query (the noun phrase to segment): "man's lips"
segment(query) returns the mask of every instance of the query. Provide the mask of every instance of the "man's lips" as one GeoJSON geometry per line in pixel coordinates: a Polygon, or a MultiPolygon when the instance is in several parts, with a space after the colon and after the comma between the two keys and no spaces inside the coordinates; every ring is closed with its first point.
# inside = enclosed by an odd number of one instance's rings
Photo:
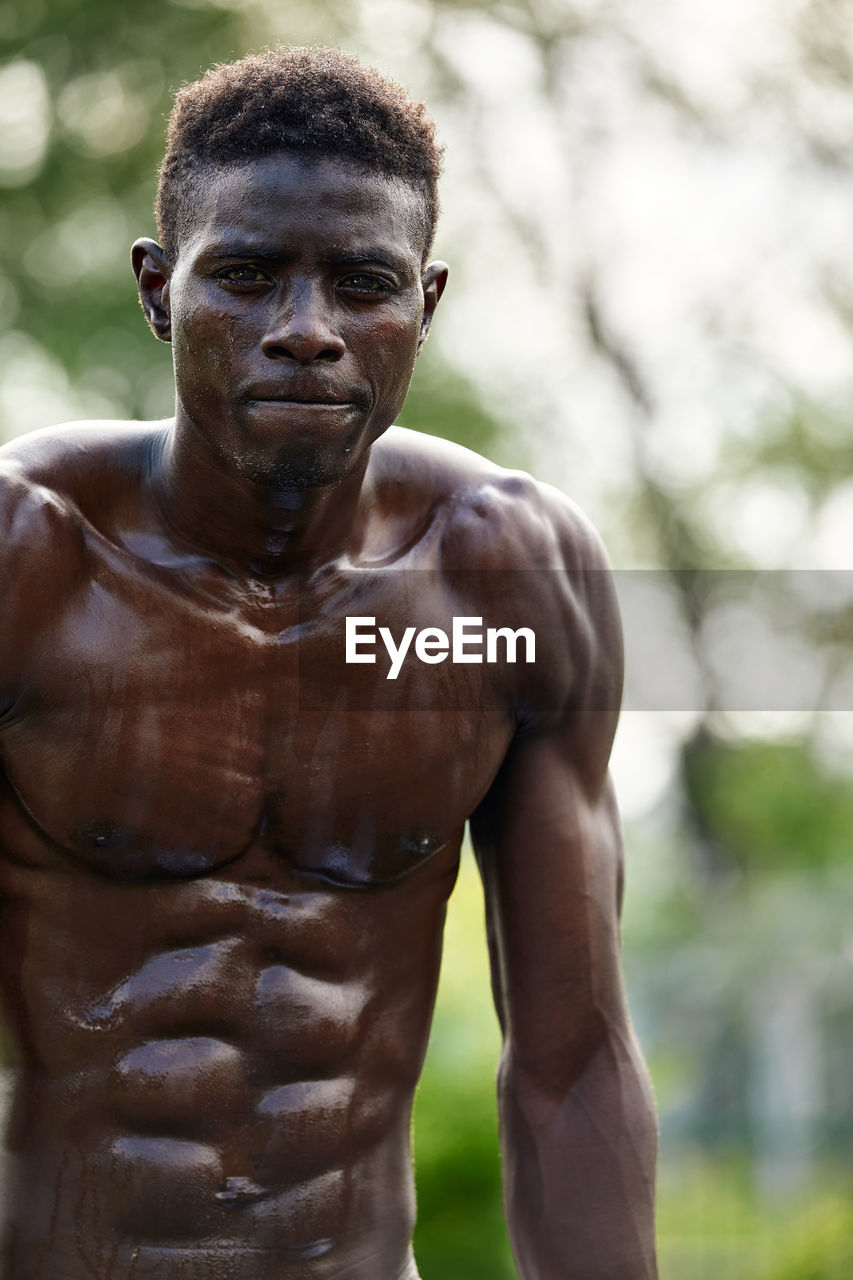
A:
{"type": "Polygon", "coordinates": [[[291,396],[250,396],[243,399],[248,403],[264,403],[303,408],[337,408],[351,406],[354,402],[346,400],[334,400],[304,399],[291,396]]]}
{"type": "Polygon", "coordinates": [[[267,403],[305,407],[319,407],[334,408],[356,406],[361,406],[365,399],[351,392],[334,392],[318,388],[258,385],[245,387],[239,398],[248,403],[267,403]]]}

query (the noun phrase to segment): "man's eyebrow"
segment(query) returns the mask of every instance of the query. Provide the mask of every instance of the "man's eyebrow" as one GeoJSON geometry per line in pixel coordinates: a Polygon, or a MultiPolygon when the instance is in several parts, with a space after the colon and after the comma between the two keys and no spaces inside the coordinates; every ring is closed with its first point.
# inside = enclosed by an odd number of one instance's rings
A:
{"type": "MultiPolygon", "coordinates": [[[[321,255],[321,261],[328,265],[354,266],[372,264],[397,272],[406,272],[409,265],[405,260],[391,253],[385,247],[366,246],[341,250],[331,248],[321,255]]],[[[204,257],[214,261],[226,260],[234,258],[247,258],[279,264],[292,259],[293,255],[278,247],[244,241],[220,242],[204,252],[204,257]]]]}
{"type": "Polygon", "coordinates": [[[280,262],[286,259],[288,255],[284,254],[278,248],[238,241],[232,242],[223,242],[204,251],[204,256],[214,260],[222,260],[237,257],[248,257],[270,261],[280,262]]]}
{"type": "Polygon", "coordinates": [[[390,270],[401,272],[406,271],[409,265],[406,261],[391,254],[385,249],[380,249],[373,247],[366,247],[342,251],[332,250],[322,259],[329,264],[358,266],[367,263],[385,267],[390,270]]]}

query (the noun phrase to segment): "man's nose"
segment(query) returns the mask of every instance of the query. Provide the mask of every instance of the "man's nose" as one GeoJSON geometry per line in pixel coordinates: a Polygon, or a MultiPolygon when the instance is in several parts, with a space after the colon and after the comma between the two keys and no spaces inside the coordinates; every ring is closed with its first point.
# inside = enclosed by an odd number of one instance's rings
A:
{"type": "Polygon", "coordinates": [[[291,359],[303,365],[317,360],[337,361],[345,352],[347,346],[334,323],[324,291],[305,281],[291,287],[283,298],[278,298],[260,345],[264,354],[272,359],[291,359]]]}

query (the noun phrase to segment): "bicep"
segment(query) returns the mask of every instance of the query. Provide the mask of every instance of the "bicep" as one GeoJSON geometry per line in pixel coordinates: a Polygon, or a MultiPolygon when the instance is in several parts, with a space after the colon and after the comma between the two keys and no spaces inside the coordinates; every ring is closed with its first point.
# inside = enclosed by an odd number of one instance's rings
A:
{"type": "Polygon", "coordinates": [[[550,736],[515,743],[489,796],[471,821],[472,836],[485,890],[494,990],[506,1042],[516,1064],[546,1087],[563,1088],[610,1032],[626,1018],[619,962],[619,911],[622,853],[619,822],[611,785],[605,776],[592,791],[558,738],[550,736]]]}
{"type": "Polygon", "coordinates": [[[619,915],[622,885],[622,831],[607,767],[618,715],[622,677],[622,636],[612,579],[596,535],[569,529],[563,541],[564,579],[559,641],[569,659],[567,685],[551,689],[551,708],[530,731],[516,736],[492,788],[470,823],[485,890],[494,988],[508,1051],[541,1080],[562,1087],[610,1035],[619,1035],[627,1020],[619,957],[619,915]]]}

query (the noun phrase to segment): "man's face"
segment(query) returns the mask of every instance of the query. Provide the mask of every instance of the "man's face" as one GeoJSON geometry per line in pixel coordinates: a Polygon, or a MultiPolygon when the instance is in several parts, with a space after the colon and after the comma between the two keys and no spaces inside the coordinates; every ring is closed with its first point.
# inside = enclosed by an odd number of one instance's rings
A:
{"type": "Polygon", "coordinates": [[[332,483],[346,475],[370,445],[394,420],[403,404],[415,359],[443,283],[443,274],[430,267],[422,273],[423,215],[419,192],[401,180],[381,176],[343,160],[278,154],[212,170],[162,293],[162,307],[170,314],[179,419],[188,419],[215,452],[249,478],[267,483],[304,486],[332,483]]]}

